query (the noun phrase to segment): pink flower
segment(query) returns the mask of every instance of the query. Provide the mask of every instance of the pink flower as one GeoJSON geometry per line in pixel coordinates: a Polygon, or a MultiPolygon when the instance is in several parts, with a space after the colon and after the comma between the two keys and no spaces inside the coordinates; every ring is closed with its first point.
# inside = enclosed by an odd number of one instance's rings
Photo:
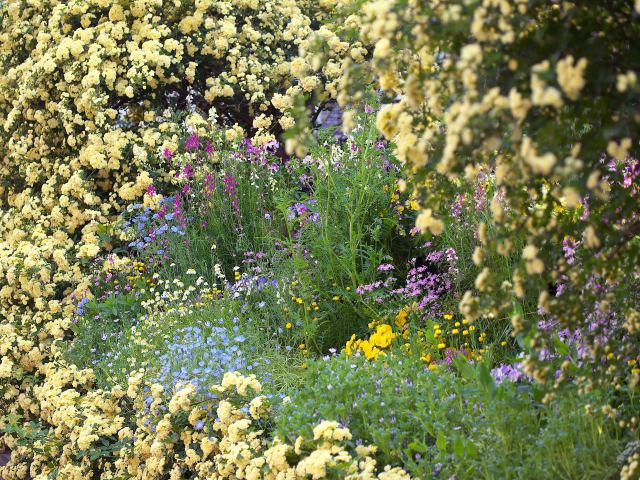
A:
{"type": "Polygon", "coordinates": [[[165,159],[169,159],[173,157],[174,154],[173,153],[169,148],[164,148],[163,153],[163,155],[165,159]]]}
{"type": "Polygon", "coordinates": [[[575,262],[575,257],[576,249],[578,246],[578,242],[574,241],[572,238],[567,236],[562,242],[564,255],[567,263],[571,265],[575,262]]]}
{"type": "Polygon", "coordinates": [[[382,264],[377,267],[378,272],[379,271],[389,271],[394,269],[395,267],[391,264],[382,264]]]}
{"type": "Polygon", "coordinates": [[[486,207],[487,203],[487,196],[486,191],[482,185],[478,185],[474,194],[474,203],[476,212],[480,212],[486,207]]]}
{"type": "Polygon", "coordinates": [[[198,135],[197,134],[193,134],[186,140],[185,145],[185,150],[189,151],[190,150],[196,150],[199,148],[200,144],[200,139],[198,135]]]}

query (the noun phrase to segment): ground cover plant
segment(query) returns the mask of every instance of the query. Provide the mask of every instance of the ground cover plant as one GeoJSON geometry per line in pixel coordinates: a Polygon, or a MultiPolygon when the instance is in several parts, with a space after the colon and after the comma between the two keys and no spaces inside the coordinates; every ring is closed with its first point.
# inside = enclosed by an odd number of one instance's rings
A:
{"type": "Polygon", "coordinates": [[[272,1],[126,2],[103,0],[67,2],[6,2],[0,6],[0,206],[0,448],[10,452],[9,464],[0,467],[3,479],[294,479],[639,478],[638,405],[640,315],[638,311],[638,128],[637,37],[640,4],[622,0],[592,7],[578,2],[506,1],[272,1]],[[322,110],[333,98],[343,109],[341,128],[316,125],[322,110]]]}

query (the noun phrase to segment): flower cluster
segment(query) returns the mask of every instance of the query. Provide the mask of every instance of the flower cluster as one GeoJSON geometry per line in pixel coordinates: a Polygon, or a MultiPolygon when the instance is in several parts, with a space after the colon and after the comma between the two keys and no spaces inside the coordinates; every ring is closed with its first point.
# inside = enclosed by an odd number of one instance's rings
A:
{"type": "Polygon", "coordinates": [[[371,301],[382,304],[387,301],[397,301],[414,304],[414,310],[421,312],[424,318],[441,316],[444,297],[451,291],[452,287],[458,276],[458,258],[454,249],[450,247],[444,250],[433,249],[431,241],[421,246],[424,256],[410,258],[407,274],[403,280],[404,286],[397,286],[398,278],[394,275],[396,268],[393,264],[381,264],[376,270],[387,277],[368,284],[360,285],[356,288],[356,293],[371,301]]]}
{"type": "MultiPolygon", "coordinates": [[[[522,316],[516,305],[533,299],[543,311],[554,315],[564,327],[588,329],[584,306],[614,308],[624,316],[634,316],[636,299],[621,291],[605,296],[589,288],[590,277],[596,272],[611,285],[638,284],[637,207],[638,113],[633,104],[639,90],[638,53],[627,37],[638,33],[639,4],[619,1],[597,7],[572,1],[554,4],[540,0],[516,2],[477,1],[467,2],[384,2],[371,0],[363,5],[358,14],[335,30],[340,38],[357,38],[366,45],[373,45],[372,56],[364,61],[353,55],[326,55],[327,46],[303,49],[303,58],[315,58],[319,70],[339,61],[344,73],[337,91],[328,90],[349,113],[357,109],[370,85],[390,100],[377,114],[377,128],[389,140],[395,141],[397,154],[411,173],[410,183],[422,206],[415,225],[426,233],[442,234],[447,214],[459,215],[461,185],[474,192],[473,202],[480,210],[487,204],[490,214],[476,221],[478,245],[474,260],[479,267],[475,288],[463,296],[459,309],[467,319],[511,317],[515,333],[534,332],[536,346],[543,348],[553,342],[552,337],[535,329],[535,315],[522,316]],[[566,258],[560,244],[568,237],[585,251],[581,263],[566,258]],[[490,258],[520,258],[511,268],[511,278],[506,281],[490,258]],[[495,176],[496,189],[490,192],[476,181],[489,171],[495,176]],[[563,295],[554,296],[548,285],[565,284],[563,295]],[[603,65],[602,59],[614,57],[616,62],[603,65]]],[[[606,365],[594,364],[584,379],[614,383],[616,389],[637,384],[638,378],[624,362],[606,365]]],[[[590,348],[606,354],[608,350],[624,350],[622,358],[636,357],[639,338],[621,327],[603,342],[590,338],[590,348]]],[[[536,377],[542,381],[550,370],[533,363],[528,368],[538,370],[536,377]]],[[[345,114],[344,127],[350,127],[353,115],[345,114]]]]}
{"type": "Polygon", "coordinates": [[[344,350],[348,356],[360,350],[368,360],[377,359],[380,355],[384,355],[384,350],[391,346],[393,340],[397,335],[389,324],[384,323],[377,325],[369,324],[370,329],[375,326],[375,331],[370,335],[368,339],[356,339],[355,333],[347,343],[344,350]]]}
{"type": "MultiPolygon", "coordinates": [[[[275,478],[279,475],[301,480],[309,477],[319,479],[338,473],[364,479],[409,479],[408,475],[399,468],[386,467],[379,470],[372,455],[376,447],[351,447],[349,430],[331,422],[320,422],[314,429],[313,439],[300,437],[293,446],[276,439],[268,443],[263,434],[271,409],[270,399],[260,394],[262,387],[254,376],[244,376],[236,372],[226,373],[218,383],[211,386],[207,396],[203,397],[192,384],[182,384],[169,391],[159,384],[144,382],[142,372],[133,372],[126,388],[119,387],[106,394],[90,393],[83,403],[74,407],[73,388],[59,387],[51,389],[54,384],[43,385],[37,392],[42,415],[56,428],[37,443],[43,453],[37,455],[29,469],[33,478],[42,478],[55,473],[70,479],[79,479],[98,471],[103,479],[125,477],[157,479],[164,478],[179,479],[192,474],[222,478],[235,478],[239,475],[249,479],[275,478]],[[123,406],[137,412],[133,424],[121,414],[123,406]],[[100,439],[108,439],[112,444],[106,449],[101,446],[100,439]]],[[[17,460],[28,452],[26,447],[13,445],[12,457],[16,465],[3,468],[3,475],[10,479],[23,478],[27,471],[26,465],[17,465],[17,460]]],[[[91,378],[77,371],[69,370],[65,380],[88,386],[91,378]]]]}

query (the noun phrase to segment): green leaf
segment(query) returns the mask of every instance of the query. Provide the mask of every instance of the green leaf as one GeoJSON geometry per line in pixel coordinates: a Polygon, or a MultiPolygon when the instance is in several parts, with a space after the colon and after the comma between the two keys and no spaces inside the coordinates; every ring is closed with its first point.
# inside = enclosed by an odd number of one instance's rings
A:
{"type": "Polygon", "coordinates": [[[415,442],[415,441],[408,444],[408,448],[412,450],[413,451],[420,453],[426,453],[428,450],[426,446],[421,442],[415,442]]]}
{"type": "Polygon", "coordinates": [[[440,430],[438,434],[436,442],[436,446],[441,453],[446,453],[446,448],[447,442],[446,437],[444,431],[440,430]]]}
{"type": "Polygon", "coordinates": [[[491,392],[493,394],[495,391],[495,383],[493,378],[487,365],[483,363],[478,366],[478,381],[485,391],[491,392]]]}
{"type": "Polygon", "coordinates": [[[478,452],[476,446],[472,441],[468,441],[466,447],[467,453],[471,458],[475,458],[476,457],[478,452]]]}
{"type": "Polygon", "coordinates": [[[557,333],[553,335],[553,339],[554,345],[557,351],[561,356],[565,356],[567,355],[569,350],[568,349],[567,345],[561,340],[557,333]]]}
{"type": "Polygon", "coordinates": [[[465,450],[464,440],[461,435],[457,435],[454,441],[453,446],[453,451],[456,456],[456,457],[461,458],[464,456],[465,450]]]}

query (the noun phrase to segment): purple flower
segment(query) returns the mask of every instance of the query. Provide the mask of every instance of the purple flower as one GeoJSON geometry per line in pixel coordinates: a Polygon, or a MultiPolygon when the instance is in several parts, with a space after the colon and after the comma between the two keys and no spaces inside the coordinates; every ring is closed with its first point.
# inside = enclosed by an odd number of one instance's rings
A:
{"type": "Polygon", "coordinates": [[[497,383],[501,383],[505,381],[515,382],[528,378],[521,370],[521,364],[517,362],[513,364],[502,364],[498,367],[491,370],[491,374],[497,383]]]}
{"type": "Polygon", "coordinates": [[[378,266],[377,270],[380,271],[387,271],[394,270],[395,267],[391,264],[382,264],[378,266]]]}
{"type": "Polygon", "coordinates": [[[200,139],[198,135],[194,133],[186,140],[185,145],[185,150],[189,151],[190,150],[196,150],[199,148],[200,144],[200,139]]]}
{"type": "Polygon", "coordinates": [[[572,265],[575,261],[575,256],[576,250],[578,246],[578,242],[574,241],[573,238],[566,236],[562,243],[563,248],[563,252],[568,264],[572,265]]]}
{"type": "Polygon", "coordinates": [[[79,315],[83,315],[84,313],[84,305],[89,302],[89,299],[88,298],[84,298],[82,299],[81,299],[77,306],[77,314],[79,315]]]}
{"type": "Polygon", "coordinates": [[[475,208],[477,212],[484,210],[487,204],[487,196],[486,191],[482,185],[478,185],[474,194],[474,202],[475,208]]]}
{"type": "Polygon", "coordinates": [[[454,218],[459,219],[462,214],[462,212],[466,198],[466,194],[456,195],[454,202],[451,205],[451,214],[454,218]]]}
{"type": "Polygon", "coordinates": [[[174,154],[173,153],[169,148],[164,148],[163,152],[163,156],[165,159],[169,159],[173,157],[174,154]]]}

